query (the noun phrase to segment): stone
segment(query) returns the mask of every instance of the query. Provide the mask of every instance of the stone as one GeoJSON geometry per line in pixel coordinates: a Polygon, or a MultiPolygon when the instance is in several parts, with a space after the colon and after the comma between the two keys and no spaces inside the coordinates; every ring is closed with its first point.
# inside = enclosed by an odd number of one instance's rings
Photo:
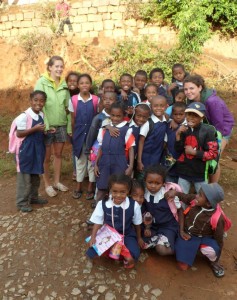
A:
{"type": "Polygon", "coordinates": [[[109,291],[105,294],[105,298],[103,299],[108,300],[115,300],[116,298],[115,294],[111,291],[109,291]]]}
{"type": "Polygon", "coordinates": [[[81,293],[80,289],[76,288],[74,288],[71,293],[72,295],[76,296],[80,294],[81,294],[81,293]]]}
{"type": "Polygon", "coordinates": [[[150,286],[148,285],[144,285],[143,288],[144,292],[147,293],[149,292],[150,288],[150,286]]]}
{"type": "Polygon", "coordinates": [[[99,286],[98,291],[98,293],[102,294],[103,293],[106,291],[107,287],[105,286],[99,286]]]}
{"type": "Polygon", "coordinates": [[[151,290],[151,294],[155,296],[155,297],[159,297],[162,293],[162,291],[161,290],[157,288],[158,289],[155,289],[151,290]]]}

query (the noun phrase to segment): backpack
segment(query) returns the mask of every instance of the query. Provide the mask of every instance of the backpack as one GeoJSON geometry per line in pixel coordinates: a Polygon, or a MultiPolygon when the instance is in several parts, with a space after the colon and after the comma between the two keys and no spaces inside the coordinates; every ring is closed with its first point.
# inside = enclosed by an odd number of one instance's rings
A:
{"type": "MultiPolygon", "coordinates": [[[[12,153],[19,154],[19,150],[22,143],[25,138],[25,137],[20,138],[16,136],[17,131],[16,120],[18,118],[15,118],[12,123],[10,128],[9,137],[9,152],[12,153]]],[[[33,121],[30,115],[25,111],[26,117],[27,115],[26,129],[28,129],[32,127],[32,121],[33,121]]]]}
{"type": "Polygon", "coordinates": [[[215,127],[211,125],[207,124],[202,124],[202,125],[199,132],[199,141],[202,146],[204,143],[204,138],[205,140],[204,133],[205,131],[201,128],[210,128],[215,131],[215,135],[216,141],[218,145],[218,154],[216,158],[211,160],[206,161],[205,178],[207,181],[209,173],[210,175],[215,174],[217,169],[220,156],[221,149],[221,145],[222,135],[219,131],[217,131],[215,127]]]}
{"type": "MultiPolygon", "coordinates": [[[[74,111],[74,116],[76,116],[77,107],[78,103],[78,95],[73,95],[71,99],[74,111]]],[[[95,115],[96,115],[98,111],[98,107],[99,99],[96,95],[92,95],[92,99],[94,110],[95,115]]]]}

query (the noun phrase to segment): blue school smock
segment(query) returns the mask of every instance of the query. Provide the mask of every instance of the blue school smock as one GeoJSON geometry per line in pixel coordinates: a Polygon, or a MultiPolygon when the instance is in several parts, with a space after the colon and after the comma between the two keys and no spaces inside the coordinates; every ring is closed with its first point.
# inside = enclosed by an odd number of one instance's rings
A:
{"type": "Polygon", "coordinates": [[[129,128],[132,128],[134,137],[135,137],[135,143],[134,152],[134,156],[136,156],[138,151],[138,147],[140,130],[141,127],[140,126],[136,126],[133,120],[133,124],[132,122],[130,126],[129,124],[129,128]]]}
{"type": "Polygon", "coordinates": [[[216,253],[218,257],[220,253],[220,248],[217,242],[214,238],[208,237],[203,237],[191,236],[191,240],[185,240],[183,239],[179,236],[176,240],[175,244],[176,260],[180,262],[182,262],[191,266],[193,265],[195,258],[200,247],[200,245],[204,244],[204,245],[212,247],[216,253]]]}
{"type": "MultiPolygon", "coordinates": [[[[138,244],[135,230],[133,226],[133,221],[135,201],[129,198],[129,205],[127,209],[125,209],[125,222],[124,239],[124,243],[130,252],[130,253],[135,260],[139,260],[138,259],[140,255],[140,249],[138,244]]],[[[113,207],[114,219],[114,228],[121,234],[123,234],[123,208],[120,206],[115,206],[113,207]]],[[[106,207],[106,201],[102,201],[102,206],[104,213],[104,224],[106,224],[112,227],[113,227],[112,220],[112,208],[110,208],[106,207]]],[[[89,248],[86,253],[90,258],[94,258],[97,254],[93,248],[89,248]]]]}
{"type": "Polygon", "coordinates": [[[75,156],[78,158],[80,157],[83,145],[86,141],[86,138],[90,128],[93,118],[96,114],[94,109],[93,102],[92,100],[84,102],[85,101],[78,100],[77,108],[76,112],[74,129],[73,138],[72,136],[73,143],[73,147],[75,156]]]}
{"type": "Polygon", "coordinates": [[[132,91],[130,91],[127,95],[127,100],[123,100],[121,95],[122,94],[118,95],[117,99],[118,102],[123,104],[125,109],[127,109],[129,107],[134,107],[140,102],[141,102],[140,98],[138,94],[132,91]]]}
{"type": "MultiPolygon", "coordinates": [[[[42,174],[44,173],[43,162],[44,164],[45,155],[44,132],[40,131],[36,131],[25,138],[22,143],[19,152],[19,165],[20,171],[21,173],[32,174],[42,174]]],[[[39,115],[38,121],[32,119],[32,127],[33,127],[38,124],[42,123],[43,125],[44,121],[43,118],[39,115]]]]}
{"type": "Polygon", "coordinates": [[[151,132],[146,137],[144,142],[144,146],[142,156],[142,162],[145,168],[151,165],[155,165],[160,164],[163,152],[164,146],[164,140],[167,127],[167,121],[162,121],[164,122],[160,122],[154,123],[154,126],[151,132]]]}
{"type": "MultiPolygon", "coordinates": [[[[153,217],[153,222],[151,226],[151,230],[152,236],[158,235],[161,234],[167,237],[170,244],[171,249],[174,250],[175,248],[175,241],[178,235],[179,229],[179,225],[170,209],[170,208],[166,199],[162,198],[158,203],[154,203],[154,196],[150,195],[150,201],[145,200],[144,204],[146,212],[150,212],[153,217]]],[[[146,237],[144,240],[146,241],[146,237]]]]}
{"type": "Polygon", "coordinates": [[[129,127],[126,125],[120,128],[116,127],[120,130],[120,135],[117,137],[112,137],[109,132],[107,129],[103,138],[101,149],[102,151],[102,155],[99,161],[98,165],[100,174],[96,179],[97,189],[108,189],[108,182],[110,175],[115,174],[124,173],[128,166],[127,161],[125,154],[125,137],[129,127]]]}

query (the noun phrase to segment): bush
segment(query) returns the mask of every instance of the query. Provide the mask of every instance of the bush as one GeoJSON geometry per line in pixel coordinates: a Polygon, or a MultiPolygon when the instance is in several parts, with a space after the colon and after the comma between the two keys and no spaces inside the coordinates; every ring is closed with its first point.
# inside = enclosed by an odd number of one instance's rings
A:
{"type": "Polygon", "coordinates": [[[182,63],[186,66],[187,70],[192,70],[196,61],[193,55],[183,51],[178,48],[174,48],[166,51],[158,48],[156,42],[150,42],[147,37],[146,37],[139,40],[127,39],[121,42],[118,42],[112,50],[110,54],[110,58],[108,59],[108,63],[110,70],[114,75],[116,79],[123,73],[129,73],[133,76],[138,69],[142,69],[149,73],[153,68],[158,67],[162,68],[170,81],[171,77],[171,68],[174,63],[182,63]]]}

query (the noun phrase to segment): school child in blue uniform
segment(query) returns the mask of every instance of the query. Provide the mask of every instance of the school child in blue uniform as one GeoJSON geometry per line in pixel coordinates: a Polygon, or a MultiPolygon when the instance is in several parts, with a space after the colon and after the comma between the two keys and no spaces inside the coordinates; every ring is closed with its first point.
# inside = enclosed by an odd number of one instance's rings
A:
{"type": "Polygon", "coordinates": [[[173,103],[169,101],[170,100],[167,94],[167,90],[168,86],[164,81],[165,77],[164,71],[160,68],[156,68],[152,69],[149,75],[150,84],[151,82],[157,86],[158,95],[164,96],[168,101],[168,103],[169,104],[173,103]]]}
{"type": "Polygon", "coordinates": [[[224,268],[220,265],[219,260],[223,246],[223,238],[224,230],[228,230],[231,225],[230,220],[225,216],[218,203],[224,200],[224,192],[220,185],[216,183],[206,184],[208,183],[202,183],[198,194],[186,194],[171,190],[166,193],[165,196],[169,202],[169,197],[173,198],[176,196],[183,202],[189,206],[180,217],[180,234],[175,244],[176,258],[179,269],[186,270],[193,265],[198,249],[205,256],[208,258],[212,271],[216,277],[224,277],[224,268]],[[228,228],[226,228],[227,223],[228,221],[228,228]]]}
{"type": "Polygon", "coordinates": [[[72,97],[69,103],[69,111],[71,112],[73,148],[76,158],[77,184],[76,189],[73,193],[73,198],[78,199],[82,196],[82,183],[85,177],[87,169],[89,177],[89,182],[87,190],[86,199],[88,200],[93,199],[94,195],[94,184],[95,180],[93,167],[87,156],[85,155],[86,141],[87,135],[89,131],[92,121],[94,117],[97,113],[98,103],[98,97],[90,94],[90,90],[92,86],[92,80],[89,74],[81,74],[79,78],[78,85],[80,92],[77,96],[72,97]]]}
{"type": "Polygon", "coordinates": [[[133,170],[134,160],[134,151],[133,146],[135,146],[135,139],[132,133],[132,128],[129,128],[127,123],[124,119],[125,114],[124,107],[119,103],[114,103],[111,107],[111,111],[110,115],[112,126],[115,126],[120,132],[119,136],[115,137],[111,136],[109,130],[101,128],[99,132],[97,140],[101,146],[99,149],[96,161],[95,166],[96,183],[98,190],[96,197],[96,201],[103,199],[107,193],[108,189],[108,182],[109,176],[115,173],[123,173],[127,175],[131,176],[133,170]],[[129,140],[132,141],[129,147],[128,152],[128,159],[126,156],[125,148],[129,140]]]}
{"type": "Polygon", "coordinates": [[[180,155],[180,153],[176,152],[174,147],[176,139],[176,132],[181,125],[186,125],[185,112],[186,106],[185,104],[181,102],[176,102],[172,107],[172,120],[178,125],[175,129],[171,128],[168,123],[166,134],[167,134],[167,140],[166,147],[164,164],[168,171],[166,179],[167,182],[171,182],[178,183],[178,179],[179,177],[177,173],[175,163],[176,161],[180,155]]]}
{"type": "Polygon", "coordinates": [[[133,110],[136,105],[141,102],[140,96],[132,90],[133,84],[133,79],[132,75],[125,73],[120,76],[120,82],[119,82],[121,89],[121,93],[122,94],[118,95],[118,102],[122,103],[124,106],[126,113],[126,120],[129,121],[133,114],[133,110]]]}
{"type": "MultiPolygon", "coordinates": [[[[168,188],[168,184],[165,183],[166,170],[161,166],[152,166],[146,169],[144,180],[146,188],[145,197],[145,201],[143,205],[143,211],[151,215],[149,222],[144,218],[143,222],[144,228],[142,235],[144,241],[143,248],[154,247],[157,253],[161,255],[169,255],[174,254],[175,241],[178,235],[179,230],[178,215],[180,215],[181,209],[180,211],[181,205],[177,197],[174,201],[167,201],[164,195],[168,188]]],[[[172,188],[176,188],[175,184],[172,188]]]]}
{"type": "Polygon", "coordinates": [[[149,105],[150,105],[151,101],[153,97],[158,96],[158,92],[157,87],[154,83],[150,83],[146,86],[145,91],[146,100],[143,101],[143,103],[145,103],[149,105]]]}
{"type": "Polygon", "coordinates": [[[144,202],[145,188],[143,181],[139,181],[135,179],[133,179],[132,182],[131,194],[130,194],[132,199],[136,201],[139,205],[141,207],[144,202]]]}
{"type": "Polygon", "coordinates": [[[148,77],[146,71],[142,70],[138,70],[135,74],[134,79],[134,85],[133,90],[138,89],[141,101],[145,101],[147,99],[145,95],[145,89],[148,79],[148,77]]]}
{"type": "Polygon", "coordinates": [[[23,113],[16,118],[16,127],[17,131],[16,133],[18,138],[24,138],[19,150],[19,153],[16,153],[17,173],[17,187],[16,204],[19,211],[26,212],[30,212],[33,210],[30,204],[45,204],[49,201],[38,198],[38,191],[40,184],[40,175],[44,173],[43,165],[45,156],[44,133],[45,128],[42,110],[45,104],[47,96],[44,92],[37,90],[30,94],[30,99],[31,107],[27,109],[25,113],[23,113]],[[28,129],[27,124],[32,124],[28,129]]]}
{"type": "Polygon", "coordinates": [[[137,202],[130,198],[129,197],[131,186],[131,179],[129,176],[122,174],[115,174],[110,176],[109,183],[110,196],[107,201],[103,200],[99,201],[90,219],[94,224],[91,236],[90,247],[86,253],[90,259],[98,256],[92,246],[96,241],[96,236],[97,232],[102,225],[105,224],[115,228],[119,233],[123,235],[123,246],[120,255],[124,260],[124,268],[130,268],[134,267],[134,263],[139,259],[140,251],[137,235],[140,234],[140,225],[142,222],[141,209],[137,202]]]}
{"type": "Polygon", "coordinates": [[[138,148],[137,163],[137,171],[141,172],[147,167],[151,165],[155,165],[160,164],[164,147],[164,141],[166,140],[166,136],[167,122],[164,114],[167,107],[167,101],[165,97],[161,96],[157,96],[152,98],[151,103],[151,109],[152,111],[151,120],[146,122],[142,127],[140,131],[140,135],[138,148]]]}

